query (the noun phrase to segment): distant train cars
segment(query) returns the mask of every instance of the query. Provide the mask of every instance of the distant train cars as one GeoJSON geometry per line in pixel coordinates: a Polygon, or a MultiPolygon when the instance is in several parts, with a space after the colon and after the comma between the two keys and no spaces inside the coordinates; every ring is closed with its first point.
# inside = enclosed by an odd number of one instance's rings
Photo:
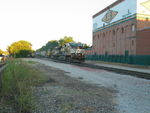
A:
{"type": "Polygon", "coordinates": [[[85,54],[83,46],[84,46],[83,44],[74,42],[69,42],[71,43],[67,43],[62,46],[58,46],[54,48],[53,49],[48,51],[44,51],[36,53],[37,54],[43,57],[47,57],[58,60],[62,60],[68,62],[84,62],[85,58],[85,54]]]}

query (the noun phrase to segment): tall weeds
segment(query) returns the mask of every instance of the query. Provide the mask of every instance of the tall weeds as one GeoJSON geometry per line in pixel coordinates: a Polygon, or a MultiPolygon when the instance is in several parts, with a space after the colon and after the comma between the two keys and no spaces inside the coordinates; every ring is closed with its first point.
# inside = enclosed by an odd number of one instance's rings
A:
{"type": "Polygon", "coordinates": [[[20,60],[14,60],[12,61],[8,61],[7,63],[7,67],[4,72],[2,80],[2,88],[0,93],[1,99],[4,99],[7,104],[13,105],[13,107],[17,112],[18,113],[30,113],[34,107],[34,103],[32,90],[34,85],[38,84],[43,81],[45,80],[37,70],[31,68],[27,63],[20,60]]]}

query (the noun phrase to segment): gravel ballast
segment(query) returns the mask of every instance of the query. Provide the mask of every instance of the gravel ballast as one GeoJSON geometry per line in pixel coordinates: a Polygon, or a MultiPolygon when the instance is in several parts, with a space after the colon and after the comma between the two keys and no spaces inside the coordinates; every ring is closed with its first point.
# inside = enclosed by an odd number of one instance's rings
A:
{"type": "Polygon", "coordinates": [[[76,78],[82,78],[79,80],[86,82],[87,84],[91,84],[105,87],[105,88],[114,89],[118,92],[116,94],[116,98],[115,102],[117,106],[116,107],[116,108],[119,113],[149,113],[150,109],[150,80],[147,80],[130,76],[131,75],[119,74],[99,69],[93,69],[85,67],[81,67],[68,64],[58,63],[60,62],[54,62],[50,60],[46,59],[30,59],[30,60],[44,64],[51,67],[57,68],[66,72],[69,72],[65,74],[69,75],[68,76],[76,78]]]}
{"type": "Polygon", "coordinates": [[[115,109],[116,103],[114,99],[115,94],[115,90],[103,87],[99,87],[95,85],[85,83],[81,81],[84,78],[80,77],[76,78],[70,77],[67,75],[68,73],[64,71],[51,67],[41,64],[38,63],[34,64],[34,67],[43,72],[43,76],[48,76],[49,80],[44,84],[40,86],[33,88],[35,89],[34,91],[36,103],[36,109],[32,112],[35,113],[118,113],[115,109]]]}

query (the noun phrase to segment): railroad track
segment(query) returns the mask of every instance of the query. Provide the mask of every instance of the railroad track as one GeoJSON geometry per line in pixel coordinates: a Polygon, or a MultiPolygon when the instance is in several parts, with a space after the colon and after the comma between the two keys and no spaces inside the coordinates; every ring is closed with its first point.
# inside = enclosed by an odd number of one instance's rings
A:
{"type": "Polygon", "coordinates": [[[94,65],[95,64],[82,63],[84,64],[79,65],[81,64],[77,64],[75,65],[82,66],[96,69],[101,69],[106,70],[112,72],[116,72],[114,73],[129,75],[134,76],[140,78],[142,78],[150,80],[150,74],[145,72],[140,72],[131,70],[127,70],[115,68],[102,66],[94,65]]]}
{"type": "Polygon", "coordinates": [[[131,70],[117,69],[119,68],[108,67],[96,65],[87,63],[71,63],[63,61],[62,61],[51,59],[45,58],[52,61],[57,62],[68,64],[75,65],[83,67],[87,67],[95,69],[101,69],[116,73],[123,75],[123,74],[132,76],[140,78],[142,78],[150,80],[150,74],[145,72],[140,72],[131,70]]]}

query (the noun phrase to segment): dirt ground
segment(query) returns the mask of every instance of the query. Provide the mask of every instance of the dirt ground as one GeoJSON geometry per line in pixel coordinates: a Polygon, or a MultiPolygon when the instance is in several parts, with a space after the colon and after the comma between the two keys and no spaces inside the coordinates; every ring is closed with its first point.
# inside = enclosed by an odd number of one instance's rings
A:
{"type": "Polygon", "coordinates": [[[118,113],[115,109],[116,103],[114,97],[115,99],[115,91],[107,88],[89,84],[84,82],[82,82],[82,77],[79,77],[78,79],[68,76],[69,73],[67,73],[61,70],[51,67],[38,63],[32,64],[32,66],[37,69],[43,73],[43,76],[47,76],[48,77],[48,81],[46,83],[34,88],[34,92],[36,100],[36,109],[32,112],[35,113],[118,113]]]}

